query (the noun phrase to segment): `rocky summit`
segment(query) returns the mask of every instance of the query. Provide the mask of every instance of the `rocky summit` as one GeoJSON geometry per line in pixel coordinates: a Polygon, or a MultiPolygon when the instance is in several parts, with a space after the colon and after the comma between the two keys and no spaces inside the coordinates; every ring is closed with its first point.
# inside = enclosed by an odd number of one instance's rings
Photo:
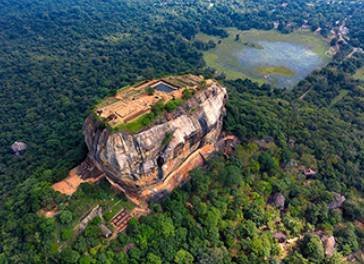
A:
{"type": "MultiPolygon", "coordinates": [[[[128,88],[127,92],[139,91],[134,99],[130,98],[130,106],[127,101],[106,100],[113,103],[108,105],[104,103],[87,118],[84,124],[84,136],[89,151],[87,159],[80,167],[80,174],[82,178],[94,177],[103,172],[108,181],[116,188],[124,192],[128,197],[145,201],[154,198],[158,198],[171,191],[187,179],[189,171],[202,163],[206,157],[215,151],[221,133],[227,97],[226,89],[214,80],[206,80],[201,76],[185,75],[152,81],[128,88]],[[154,113],[154,118],[153,122],[146,124],[138,131],[133,133],[126,129],[128,123],[137,122],[153,112],[154,104],[162,102],[166,105],[171,102],[179,101],[178,107],[174,109],[159,110],[158,114],[154,113]],[[134,101],[144,102],[142,114],[133,113],[134,101]],[[121,116],[122,112],[134,118],[124,122],[129,118],[121,116]],[[115,118],[108,117],[119,116],[119,124],[115,124],[115,118]],[[124,104],[128,109],[121,108],[116,104],[124,104]],[[120,129],[114,128],[121,123],[120,129]],[[114,122],[112,128],[109,122],[114,122]],[[154,101],[157,96],[158,102],[154,101]]],[[[141,107],[139,104],[135,111],[140,112],[141,107]]],[[[119,92],[115,97],[122,96],[119,92]]]]}

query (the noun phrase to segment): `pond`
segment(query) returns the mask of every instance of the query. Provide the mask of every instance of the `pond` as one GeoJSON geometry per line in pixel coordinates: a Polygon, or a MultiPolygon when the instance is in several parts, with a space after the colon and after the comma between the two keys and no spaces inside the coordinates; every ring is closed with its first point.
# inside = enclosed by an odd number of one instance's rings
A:
{"type": "Polygon", "coordinates": [[[299,44],[280,41],[258,41],[258,43],[261,48],[247,47],[243,48],[234,54],[238,58],[241,69],[248,75],[254,78],[265,78],[268,82],[280,87],[291,87],[293,86],[312,72],[312,71],[321,67],[325,64],[325,61],[317,54],[309,48],[303,45],[299,44]]]}
{"type": "Polygon", "coordinates": [[[216,47],[204,52],[204,58],[208,66],[214,68],[217,72],[225,74],[227,79],[248,78],[259,83],[269,83],[278,87],[293,87],[313,71],[326,65],[332,58],[328,55],[329,44],[320,36],[312,32],[307,32],[299,31],[288,34],[282,34],[273,30],[268,31],[256,30],[242,31],[231,28],[227,30],[230,35],[226,38],[219,38],[203,34],[198,34],[197,39],[201,41],[206,42],[211,40],[217,43],[216,47]]]}

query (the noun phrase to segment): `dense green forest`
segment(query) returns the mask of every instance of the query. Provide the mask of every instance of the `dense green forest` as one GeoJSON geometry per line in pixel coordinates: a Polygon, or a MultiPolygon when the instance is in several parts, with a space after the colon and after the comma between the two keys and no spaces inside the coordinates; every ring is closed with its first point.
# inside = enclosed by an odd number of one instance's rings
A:
{"type": "MultiPolygon", "coordinates": [[[[364,65],[364,57],[358,53],[348,57],[352,47],[364,47],[363,3],[359,1],[291,1],[264,0],[254,1],[170,1],[143,0],[77,1],[51,1],[5,0],[0,2],[0,186],[0,263],[201,263],[247,263],[278,262],[282,252],[273,236],[278,231],[299,240],[283,261],[290,263],[342,263],[342,257],[362,249],[364,242],[364,232],[361,226],[364,220],[364,155],[363,128],[364,122],[363,81],[353,79],[353,74],[364,65]],[[131,223],[126,233],[109,242],[101,238],[94,222],[72,243],[59,243],[58,233],[76,214],[69,208],[54,218],[43,218],[36,213],[41,209],[68,202],[66,198],[50,189],[52,183],[62,178],[85,157],[86,151],[81,130],[84,119],[95,102],[126,84],[166,74],[192,72],[214,77],[214,71],[205,67],[200,49],[208,48],[209,43],[197,43],[193,38],[198,32],[225,37],[224,27],[272,29],[276,21],[280,21],[279,32],[288,33],[300,27],[306,19],[313,31],[320,27],[322,36],[326,36],[338,21],[345,21],[350,38],[328,66],[312,74],[291,90],[276,89],[267,85],[259,86],[247,80],[222,81],[228,87],[229,98],[225,129],[237,135],[242,143],[231,157],[215,156],[206,166],[193,172],[191,182],[176,191],[164,201],[151,205],[153,214],[131,223]],[[326,259],[317,231],[335,235],[337,253],[326,259]],[[342,209],[334,210],[327,208],[335,193],[340,193],[347,197],[342,209]],[[306,179],[292,163],[305,165],[319,171],[314,179],[306,179]],[[23,155],[15,156],[9,146],[16,140],[25,142],[29,146],[23,155]],[[283,209],[266,202],[277,192],[287,198],[283,209]],[[268,137],[271,144],[263,148],[258,144],[268,137]],[[127,253],[122,249],[133,245],[127,253]]],[[[100,193],[83,185],[75,199],[100,193]]],[[[63,231],[61,239],[67,241],[70,235],[63,231]]],[[[116,194],[108,193],[98,199],[105,199],[116,194]]]]}

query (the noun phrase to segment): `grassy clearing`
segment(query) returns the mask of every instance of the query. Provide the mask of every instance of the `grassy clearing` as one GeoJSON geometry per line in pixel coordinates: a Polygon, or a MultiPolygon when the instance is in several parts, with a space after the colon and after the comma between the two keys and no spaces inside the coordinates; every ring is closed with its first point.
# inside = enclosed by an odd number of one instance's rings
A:
{"type": "Polygon", "coordinates": [[[333,107],[335,105],[340,101],[347,95],[349,91],[347,90],[342,89],[342,91],[341,89],[339,95],[336,96],[330,103],[329,107],[333,107]]]}
{"type": "Polygon", "coordinates": [[[295,72],[290,69],[282,66],[261,66],[263,67],[258,67],[256,70],[260,73],[266,75],[274,74],[289,77],[294,76],[295,72]]]}
{"type": "Polygon", "coordinates": [[[364,67],[360,67],[362,68],[359,68],[353,76],[355,80],[356,79],[359,80],[364,81],[364,67]]]}
{"type": "Polygon", "coordinates": [[[147,113],[128,123],[123,123],[111,128],[112,131],[115,132],[122,131],[126,131],[130,133],[137,133],[143,129],[145,127],[151,124],[157,119],[159,115],[156,115],[152,113],[147,113]]]}
{"type": "MultiPolygon", "coordinates": [[[[234,28],[227,28],[229,35],[227,38],[221,38],[200,33],[196,37],[196,39],[207,43],[210,39],[218,45],[214,48],[204,52],[204,58],[207,65],[215,69],[219,72],[225,73],[227,79],[248,78],[261,84],[265,82],[264,78],[259,78],[241,70],[241,66],[237,56],[235,54],[245,48],[255,48],[260,49],[263,47],[256,41],[279,41],[299,44],[308,48],[318,55],[325,63],[329,62],[331,58],[326,52],[330,45],[321,37],[315,33],[309,32],[299,31],[288,34],[283,34],[273,30],[269,31],[257,30],[241,31],[234,28]],[[239,41],[236,40],[236,35],[239,35],[239,41]]],[[[265,67],[261,70],[264,72],[286,76],[292,76],[292,71],[289,69],[284,69],[281,67],[276,67],[270,69],[265,67]]]]}

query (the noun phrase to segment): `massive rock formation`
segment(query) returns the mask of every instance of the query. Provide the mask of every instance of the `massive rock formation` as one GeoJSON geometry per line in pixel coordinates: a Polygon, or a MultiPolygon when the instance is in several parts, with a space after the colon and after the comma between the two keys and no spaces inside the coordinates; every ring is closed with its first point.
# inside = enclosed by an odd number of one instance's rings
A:
{"type": "MultiPolygon", "coordinates": [[[[130,197],[136,197],[142,200],[147,200],[158,197],[171,190],[186,180],[186,175],[189,170],[200,164],[203,159],[215,150],[222,128],[222,124],[227,96],[226,89],[214,80],[206,80],[203,88],[197,90],[196,94],[171,113],[166,113],[150,126],[137,133],[133,134],[123,131],[113,132],[105,126],[104,122],[98,120],[92,114],[87,118],[84,125],[84,132],[85,140],[89,150],[87,161],[91,169],[84,171],[101,171],[114,186],[124,192],[130,197]]],[[[89,177],[88,173],[84,173],[83,177],[89,177]]]]}

